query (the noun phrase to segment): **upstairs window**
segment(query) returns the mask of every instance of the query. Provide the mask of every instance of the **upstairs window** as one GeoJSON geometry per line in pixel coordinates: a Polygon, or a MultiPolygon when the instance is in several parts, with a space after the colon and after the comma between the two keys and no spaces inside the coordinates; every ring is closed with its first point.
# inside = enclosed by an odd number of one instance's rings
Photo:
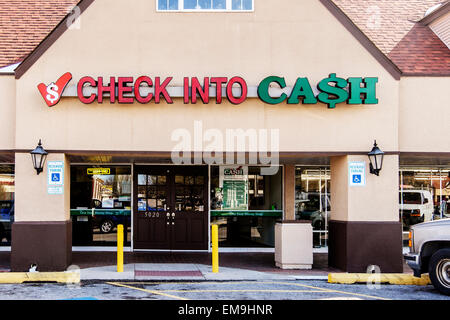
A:
{"type": "Polygon", "coordinates": [[[195,11],[228,11],[232,12],[249,11],[253,11],[254,5],[254,0],[157,0],[157,11],[186,11],[190,12],[195,11]]]}

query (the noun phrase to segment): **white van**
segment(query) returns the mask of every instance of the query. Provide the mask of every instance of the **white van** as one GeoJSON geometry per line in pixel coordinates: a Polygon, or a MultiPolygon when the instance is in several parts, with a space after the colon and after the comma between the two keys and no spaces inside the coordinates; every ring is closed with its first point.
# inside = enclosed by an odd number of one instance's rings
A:
{"type": "Polygon", "coordinates": [[[429,221],[433,220],[433,214],[434,210],[433,199],[431,192],[426,190],[420,190],[408,189],[399,192],[400,213],[403,218],[404,223],[408,225],[429,221]]]}

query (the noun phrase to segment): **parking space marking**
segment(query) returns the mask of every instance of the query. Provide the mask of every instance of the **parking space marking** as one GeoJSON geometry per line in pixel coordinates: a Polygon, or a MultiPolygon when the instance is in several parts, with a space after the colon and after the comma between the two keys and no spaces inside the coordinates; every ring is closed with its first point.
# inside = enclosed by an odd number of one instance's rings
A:
{"type": "Polygon", "coordinates": [[[317,299],[320,300],[340,300],[338,301],[345,300],[362,300],[361,298],[353,297],[335,297],[331,298],[327,298],[317,299]]]}
{"type": "Polygon", "coordinates": [[[167,294],[160,292],[157,291],[144,289],[131,286],[120,283],[107,282],[107,284],[117,286],[123,287],[144,292],[153,294],[158,295],[164,296],[175,299],[180,300],[189,300],[189,299],[173,295],[167,294]]]}
{"type": "Polygon", "coordinates": [[[288,283],[278,282],[274,282],[274,283],[298,286],[303,287],[314,289],[322,290],[323,292],[336,293],[348,295],[352,295],[362,297],[373,299],[382,300],[391,300],[386,298],[375,296],[373,296],[362,294],[337,290],[323,288],[305,285],[294,283],[288,283]]]}
{"type": "Polygon", "coordinates": [[[188,289],[184,290],[176,289],[170,289],[152,290],[140,288],[131,285],[163,285],[172,284],[169,282],[127,282],[126,284],[117,282],[107,282],[107,284],[118,286],[163,296],[179,300],[190,300],[190,299],[174,295],[168,293],[246,293],[244,292],[253,293],[325,293],[346,295],[343,297],[334,297],[318,299],[319,300],[363,300],[360,298],[366,298],[380,300],[391,300],[382,297],[331,289],[295,283],[265,281],[261,282],[177,282],[174,284],[201,285],[207,284],[208,285],[214,284],[219,285],[241,284],[274,285],[295,286],[304,288],[303,290],[275,289],[193,289],[188,289]]]}
{"type": "Polygon", "coordinates": [[[218,290],[212,289],[200,290],[202,289],[194,290],[179,290],[163,289],[165,290],[160,290],[160,292],[167,292],[190,293],[228,293],[237,292],[242,293],[246,292],[261,293],[321,293],[324,291],[316,290],[285,290],[257,289],[240,289],[218,290]]]}
{"type": "MultiPolygon", "coordinates": [[[[143,291],[155,293],[157,292],[166,295],[163,293],[228,293],[237,292],[241,293],[245,292],[264,293],[320,293],[324,291],[316,289],[312,290],[291,290],[269,289],[197,289],[193,290],[185,289],[187,290],[179,289],[162,289],[157,291],[153,290],[142,289],[130,286],[130,284],[138,285],[142,285],[169,284],[166,282],[127,282],[127,285],[120,283],[107,283],[111,284],[143,291]]],[[[177,282],[177,284],[217,284],[222,284],[220,285],[229,284],[237,284],[237,282],[207,282],[209,283],[201,282],[185,282],[183,283],[177,282]]],[[[246,283],[238,282],[238,284],[274,284],[270,282],[250,282],[246,283]]]]}
{"type": "Polygon", "coordinates": [[[161,285],[174,283],[177,284],[205,284],[209,285],[214,284],[223,284],[221,285],[228,284],[273,284],[272,282],[268,282],[266,281],[262,282],[252,281],[197,281],[183,282],[175,281],[177,282],[161,281],[157,281],[159,282],[153,281],[140,281],[136,282],[127,282],[125,283],[130,284],[137,285],[135,284],[144,285],[161,285]]]}

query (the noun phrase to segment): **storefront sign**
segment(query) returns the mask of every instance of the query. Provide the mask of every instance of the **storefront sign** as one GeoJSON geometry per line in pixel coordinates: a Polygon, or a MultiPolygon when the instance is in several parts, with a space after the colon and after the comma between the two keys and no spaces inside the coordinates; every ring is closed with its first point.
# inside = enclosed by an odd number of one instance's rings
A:
{"type": "Polygon", "coordinates": [[[53,195],[59,195],[63,194],[64,190],[64,163],[61,161],[49,161],[47,165],[48,170],[48,194],[53,195]]]}
{"type": "MultiPolygon", "coordinates": [[[[320,102],[325,104],[331,109],[344,102],[350,105],[378,104],[376,92],[376,86],[378,82],[378,77],[353,77],[346,79],[338,77],[335,72],[319,82],[314,90],[307,77],[299,77],[292,88],[287,86],[285,78],[277,76],[267,77],[261,81],[257,87],[257,95],[262,102],[273,105],[285,102],[289,104],[316,104],[320,102]],[[276,94],[270,92],[275,88],[279,88],[280,92],[276,94]]],[[[100,103],[106,101],[110,103],[129,104],[137,103],[146,104],[153,102],[157,104],[163,101],[172,105],[173,99],[169,93],[173,77],[168,77],[164,79],[157,77],[153,79],[147,76],[136,77],[111,77],[107,79],[100,77],[94,78],[90,76],[85,76],[80,79],[76,87],[76,96],[83,104],[100,103]]],[[[196,104],[200,99],[203,104],[209,104],[212,97],[216,104],[221,104],[225,98],[231,103],[237,105],[245,102],[248,96],[249,88],[246,82],[243,78],[235,76],[231,78],[223,77],[204,77],[202,85],[198,77],[183,78],[182,95],[184,104],[196,104]]],[[[67,73],[57,81],[47,86],[41,83],[38,87],[41,94],[49,107],[55,105],[59,100],[65,88],[72,77],[71,73],[67,73]]]]}
{"type": "Polygon", "coordinates": [[[88,168],[87,170],[87,174],[90,175],[110,175],[111,171],[111,169],[109,168],[88,168]]]}
{"type": "Polygon", "coordinates": [[[329,75],[329,78],[324,79],[318,83],[317,87],[321,93],[315,96],[308,78],[298,78],[289,97],[286,93],[281,94],[279,98],[274,98],[269,95],[269,88],[272,83],[278,84],[282,89],[286,87],[286,83],[284,78],[276,77],[268,77],[261,82],[258,88],[258,96],[264,102],[270,104],[278,104],[285,101],[289,104],[299,104],[301,99],[303,104],[317,104],[318,101],[328,105],[328,108],[335,108],[337,104],[345,102],[348,104],[377,104],[378,100],[376,97],[376,85],[378,82],[378,78],[350,78],[346,79],[337,77],[335,73],[329,75]],[[360,99],[362,94],[365,99],[360,99]]]}
{"type": "Polygon", "coordinates": [[[43,83],[38,85],[38,89],[48,106],[48,107],[52,107],[57,104],[60,100],[63,91],[72,78],[72,74],[68,72],[58,79],[56,83],[52,82],[48,86],[43,83]]]}
{"type": "Polygon", "coordinates": [[[362,161],[363,162],[349,162],[348,166],[349,168],[349,186],[365,186],[366,184],[366,163],[362,161]]]}

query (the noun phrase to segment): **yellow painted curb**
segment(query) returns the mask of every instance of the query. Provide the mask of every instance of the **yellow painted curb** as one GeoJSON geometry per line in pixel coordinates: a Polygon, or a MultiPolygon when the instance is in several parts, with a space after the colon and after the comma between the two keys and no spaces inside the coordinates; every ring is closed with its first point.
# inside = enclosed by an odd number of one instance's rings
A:
{"type": "Polygon", "coordinates": [[[371,283],[373,284],[378,283],[382,284],[385,283],[397,285],[423,285],[423,286],[431,284],[431,282],[428,275],[424,275],[420,278],[415,277],[411,274],[388,274],[350,273],[330,273],[328,276],[328,282],[331,283],[343,284],[366,283],[371,283]]]}
{"type": "Polygon", "coordinates": [[[26,282],[46,282],[69,283],[80,283],[80,272],[39,272],[25,273],[9,272],[5,272],[0,274],[0,284],[18,284],[26,282]]]}

